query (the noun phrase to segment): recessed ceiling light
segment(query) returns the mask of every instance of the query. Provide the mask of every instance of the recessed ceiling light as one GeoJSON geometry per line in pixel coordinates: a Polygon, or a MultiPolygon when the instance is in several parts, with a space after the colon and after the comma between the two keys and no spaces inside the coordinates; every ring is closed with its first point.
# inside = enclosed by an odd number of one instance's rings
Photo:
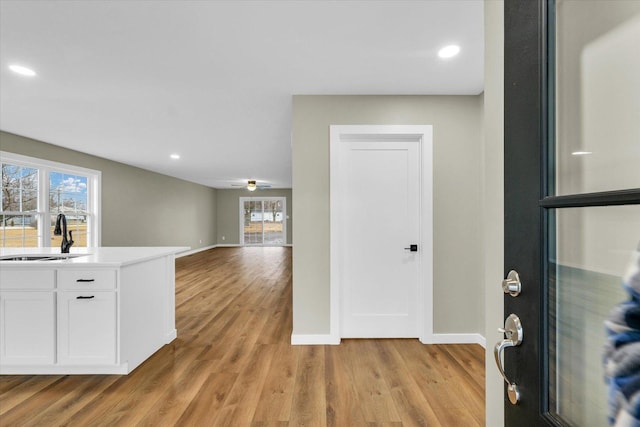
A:
{"type": "Polygon", "coordinates": [[[29,68],[20,65],[14,64],[10,65],[9,64],[9,69],[14,72],[18,74],[31,77],[36,75],[35,71],[29,68]]]}
{"type": "Polygon", "coordinates": [[[589,151],[575,151],[571,153],[571,154],[575,156],[588,155],[593,153],[589,151]]]}
{"type": "Polygon", "coordinates": [[[439,50],[438,55],[441,58],[450,58],[456,55],[460,52],[460,47],[456,45],[449,45],[444,47],[439,50]]]}
{"type": "Polygon", "coordinates": [[[172,159],[180,159],[180,155],[178,154],[171,154],[170,157],[172,159]]]}

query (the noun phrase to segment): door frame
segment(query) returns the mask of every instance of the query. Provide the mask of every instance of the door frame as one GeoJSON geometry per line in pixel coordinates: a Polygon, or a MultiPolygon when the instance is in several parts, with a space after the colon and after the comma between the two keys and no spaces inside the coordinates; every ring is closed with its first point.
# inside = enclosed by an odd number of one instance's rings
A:
{"type": "MultiPolygon", "coordinates": [[[[266,246],[287,246],[287,217],[286,197],[282,196],[274,196],[268,197],[252,196],[250,197],[239,197],[239,241],[241,246],[255,246],[259,247],[266,246]],[[255,244],[246,244],[244,241],[244,203],[247,201],[282,201],[283,225],[283,245],[264,245],[264,217],[263,220],[263,227],[262,231],[263,235],[262,244],[259,245],[255,244]]],[[[263,206],[263,213],[264,211],[264,203],[263,206]]]]}
{"type": "Polygon", "coordinates": [[[343,206],[346,195],[344,183],[346,175],[346,162],[342,155],[341,144],[345,142],[374,140],[379,141],[414,141],[419,143],[420,160],[419,205],[419,229],[418,244],[420,249],[418,253],[418,293],[419,297],[418,310],[418,338],[423,343],[433,343],[433,172],[433,141],[431,125],[331,125],[330,131],[330,342],[339,345],[341,338],[340,328],[341,318],[341,294],[343,287],[341,281],[345,247],[343,238],[346,225],[343,206]]]}

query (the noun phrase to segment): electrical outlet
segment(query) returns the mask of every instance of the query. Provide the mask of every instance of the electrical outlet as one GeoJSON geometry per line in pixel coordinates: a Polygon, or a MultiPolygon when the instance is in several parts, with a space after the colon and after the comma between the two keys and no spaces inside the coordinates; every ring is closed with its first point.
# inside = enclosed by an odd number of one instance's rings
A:
{"type": "Polygon", "coordinates": [[[222,236],[222,240],[225,241],[226,239],[226,237],[224,236],[222,236]]]}
{"type": "Polygon", "coordinates": [[[200,238],[199,243],[202,244],[202,239],[201,240],[200,238]]]}

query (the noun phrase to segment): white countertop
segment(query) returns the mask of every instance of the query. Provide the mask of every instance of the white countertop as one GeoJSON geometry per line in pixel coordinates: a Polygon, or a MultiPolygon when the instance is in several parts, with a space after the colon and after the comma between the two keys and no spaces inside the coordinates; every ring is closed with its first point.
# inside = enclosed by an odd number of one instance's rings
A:
{"type": "MultiPolygon", "coordinates": [[[[111,266],[119,267],[189,250],[189,247],[110,247],[76,248],[71,247],[69,255],[76,256],[72,258],[58,260],[10,261],[0,261],[0,268],[11,267],[35,267],[39,268],[46,267],[60,268],[64,266],[83,267],[111,266]]],[[[0,258],[10,256],[49,255],[60,255],[60,248],[0,248],[0,258]]]]}

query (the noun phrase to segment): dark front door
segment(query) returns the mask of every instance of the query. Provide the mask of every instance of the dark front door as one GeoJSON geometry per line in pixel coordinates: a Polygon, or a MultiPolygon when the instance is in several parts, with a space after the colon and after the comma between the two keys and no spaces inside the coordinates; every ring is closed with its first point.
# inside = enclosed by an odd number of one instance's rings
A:
{"type": "MultiPolygon", "coordinates": [[[[505,294],[505,318],[514,313],[508,325],[510,343],[497,348],[504,358],[506,378],[514,385],[509,396],[505,383],[505,417],[507,426],[607,426],[611,417],[629,415],[610,410],[609,392],[640,373],[637,368],[622,369],[610,357],[624,358],[622,341],[634,342],[634,323],[624,316],[610,317],[613,309],[626,310],[632,305],[618,305],[630,300],[640,241],[640,13],[640,1],[505,0],[505,277],[511,269],[520,274],[521,293],[516,296],[505,294]],[[607,370],[603,365],[603,355],[609,359],[607,370]]],[[[624,408],[624,393],[613,394],[613,402],[624,408]]],[[[517,287],[514,280],[506,284],[514,295],[517,287]]],[[[640,347],[629,353],[639,355],[640,347]]]]}

